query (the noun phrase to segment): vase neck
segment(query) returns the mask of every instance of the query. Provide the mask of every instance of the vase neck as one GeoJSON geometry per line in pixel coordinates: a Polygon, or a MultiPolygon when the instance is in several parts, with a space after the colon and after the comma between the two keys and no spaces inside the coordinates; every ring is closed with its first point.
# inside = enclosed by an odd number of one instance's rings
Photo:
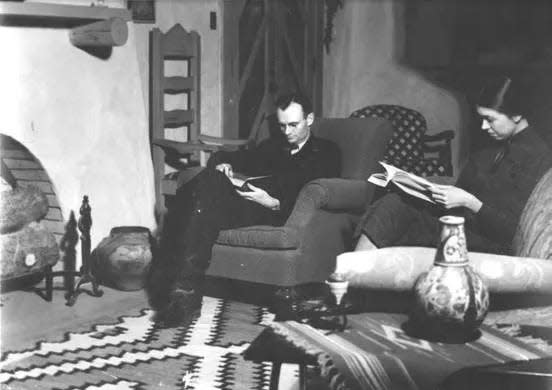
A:
{"type": "Polygon", "coordinates": [[[463,266],[468,265],[469,261],[463,222],[452,224],[442,223],[440,239],[439,245],[435,260],[435,265],[450,266],[463,266]]]}

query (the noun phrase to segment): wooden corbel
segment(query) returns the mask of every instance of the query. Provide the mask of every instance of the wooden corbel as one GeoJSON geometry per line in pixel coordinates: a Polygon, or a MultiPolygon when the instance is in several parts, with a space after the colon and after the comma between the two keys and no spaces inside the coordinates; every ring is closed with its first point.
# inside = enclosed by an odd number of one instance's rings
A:
{"type": "Polygon", "coordinates": [[[120,18],[115,17],[109,19],[100,21],[85,25],[73,28],[70,32],[70,40],[73,45],[79,47],[104,47],[121,46],[125,44],[128,38],[128,27],[126,22],[120,18]]]}

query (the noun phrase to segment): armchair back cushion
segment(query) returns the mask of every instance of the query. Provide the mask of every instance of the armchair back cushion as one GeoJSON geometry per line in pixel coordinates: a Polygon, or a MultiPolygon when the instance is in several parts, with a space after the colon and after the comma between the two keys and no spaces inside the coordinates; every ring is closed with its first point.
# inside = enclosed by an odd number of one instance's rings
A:
{"type": "Polygon", "coordinates": [[[369,175],[382,169],[378,163],[383,157],[383,153],[387,148],[389,140],[389,132],[380,130],[381,127],[390,128],[390,122],[380,118],[323,118],[315,121],[313,128],[313,133],[319,137],[333,141],[338,145],[342,155],[342,165],[341,178],[350,179],[367,179],[369,175]]]}
{"type": "Polygon", "coordinates": [[[533,190],[522,213],[513,242],[513,253],[515,256],[545,259],[552,259],[552,169],[550,169],[539,181],[533,190]]]}

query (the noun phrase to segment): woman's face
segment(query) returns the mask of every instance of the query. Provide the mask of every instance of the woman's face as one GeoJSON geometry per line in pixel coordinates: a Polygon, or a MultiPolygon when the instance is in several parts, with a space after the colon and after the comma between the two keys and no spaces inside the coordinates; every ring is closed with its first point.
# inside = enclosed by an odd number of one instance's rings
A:
{"type": "Polygon", "coordinates": [[[511,117],[496,110],[490,108],[478,106],[477,109],[478,114],[483,118],[481,128],[487,132],[491,137],[497,140],[502,140],[510,137],[516,132],[517,126],[517,122],[511,117]]]}

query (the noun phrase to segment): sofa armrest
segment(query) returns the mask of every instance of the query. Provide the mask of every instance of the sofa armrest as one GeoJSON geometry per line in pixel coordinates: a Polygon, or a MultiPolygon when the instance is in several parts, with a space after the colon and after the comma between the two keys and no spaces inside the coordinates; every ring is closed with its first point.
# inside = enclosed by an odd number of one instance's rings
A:
{"type": "MultiPolygon", "coordinates": [[[[351,287],[355,287],[379,290],[402,291],[410,291],[419,275],[430,268],[434,260],[436,249],[423,247],[389,247],[375,250],[343,253],[337,257],[336,271],[344,274],[349,281],[351,287]]],[[[469,252],[470,265],[484,278],[490,293],[552,294],[552,262],[548,260],[500,255],[474,252],[469,252]]]]}

